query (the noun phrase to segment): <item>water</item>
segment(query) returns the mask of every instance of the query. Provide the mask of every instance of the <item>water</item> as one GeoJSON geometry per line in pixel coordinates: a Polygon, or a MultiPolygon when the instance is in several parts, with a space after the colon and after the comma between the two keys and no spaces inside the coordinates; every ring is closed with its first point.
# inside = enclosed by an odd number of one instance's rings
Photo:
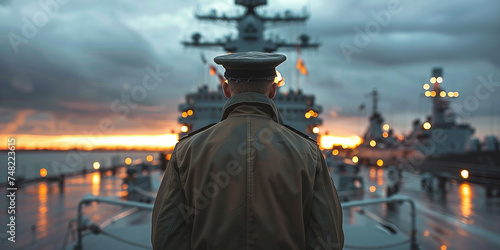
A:
{"type": "MultiPolygon", "coordinates": [[[[142,151],[15,151],[16,158],[15,162],[16,164],[15,179],[21,178],[29,180],[41,177],[40,170],[44,169],[48,172],[46,177],[55,177],[61,173],[71,173],[86,170],[93,170],[94,162],[99,162],[100,168],[105,169],[115,166],[125,165],[125,159],[130,157],[132,161],[142,161],[146,162],[147,155],[152,155],[155,161],[158,159],[158,152],[142,151]]],[[[7,183],[7,169],[0,171],[0,185],[7,183]]],[[[0,164],[7,165],[8,160],[7,151],[2,151],[0,155],[0,164]]]]}

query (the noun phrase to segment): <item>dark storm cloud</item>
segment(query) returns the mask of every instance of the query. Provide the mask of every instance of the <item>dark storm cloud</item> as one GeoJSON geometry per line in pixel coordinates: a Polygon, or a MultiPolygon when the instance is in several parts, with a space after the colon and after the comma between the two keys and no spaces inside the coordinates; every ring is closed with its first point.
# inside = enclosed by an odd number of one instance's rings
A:
{"type": "Polygon", "coordinates": [[[370,1],[371,5],[366,5],[367,1],[348,1],[340,3],[331,13],[326,10],[317,9],[320,15],[312,18],[310,25],[312,32],[322,34],[322,39],[328,49],[343,58],[342,44],[350,44],[361,51],[352,55],[352,60],[357,63],[362,63],[366,61],[378,64],[390,64],[412,63],[431,60],[435,58],[450,60],[471,60],[486,59],[497,65],[500,65],[498,45],[500,38],[499,30],[500,16],[495,14],[500,8],[500,4],[496,1],[478,1],[473,3],[469,1],[437,2],[433,1],[394,1],[399,3],[397,11],[391,12],[387,6],[388,1],[370,1]],[[332,18],[326,18],[327,13],[332,18]]]}
{"type": "MultiPolygon", "coordinates": [[[[48,11],[41,3],[57,1],[0,1],[0,113],[0,133],[43,131],[50,133],[78,133],[83,129],[96,128],[102,119],[111,119],[120,129],[165,129],[167,124],[175,124],[177,107],[187,92],[194,90],[199,83],[216,83],[217,79],[208,76],[208,66],[201,63],[199,50],[185,50],[179,42],[199,30],[206,38],[219,37],[234,32],[234,27],[215,24],[199,24],[192,15],[198,5],[207,10],[214,8],[218,13],[235,9],[232,0],[210,1],[93,1],[71,0],[61,2],[45,24],[37,27],[37,34],[18,44],[17,54],[8,37],[9,32],[23,37],[23,27],[41,11],[48,11]],[[169,76],[154,89],[146,91],[147,97],[140,101],[132,99],[133,91],[140,87],[149,70],[157,67],[169,76]]],[[[299,1],[269,0],[268,13],[282,11],[284,6],[300,11],[303,5],[308,5],[311,18],[306,25],[275,29],[271,32],[292,41],[297,33],[306,33],[323,44],[318,50],[311,52],[304,51],[302,56],[309,71],[309,77],[301,77],[300,84],[306,94],[315,93],[318,104],[323,105],[327,125],[331,116],[336,119],[355,116],[364,117],[371,108],[369,93],[374,87],[380,90],[380,111],[396,115],[412,114],[408,120],[408,125],[415,116],[431,112],[424,103],[422,85],[429,77],[432,66],[444,67],[446,89],[460,91],[462,98],[475,97],[475,90],[480,83],[478,77],[487,77],[491,74],[495,82],[500,79],[500,15],[500,2],[492,0],[466,1],[412,1],[408,0],[392,1],[299,1]],[[359,46],[357,27],[364,34],[367,24],[380,24],[380,30],[370,34],[368,43],[359,46]],[[341,44],[348,44],[357,49],[348,60],[341,44]],[[390,13],[390,20],[383,22],[383,13],[390,13]],[[358,110],[361,103],[366,103],[366,111],[358,110]],[[396,6],[388,6],[393,2],[400,3],[396,6]],[[391,8],[399,9],[391,14],[391,8]]],[[[286,51],[289,60],[282,67],[288,81],[286,89],[297,86],[294,68],[296,57],[295,51],[286,51]]],[[[482,100],[473,115],[491,115],[491,100],[500,98],[500,89],[496,88],[488,99],[482,100]]],[[[204,51],[208,62],[213,64],[212,57],[224,52],[220,50],[204,51]]]]}
{"type": "MultiPolygon", "coordinates": [[[[151,73],[145,68],[149,67],[154,72],[157,66],[161,72],[168,72],[169,62],[159,57],[148,42],[137,32],[119,20],[116,15],[93,10],[92,5],[84,5],[76,0],[59,6],[59,12],[42,27],[37,27],[30,15],[18,13],[31,7],[30,14],[40,12],[44,8],[31,4],[9,6],[0,10],[6,13],[0,26],[4,34],[10,32],[25,38],[23,27],[30,25],[37,29],[35,35],[26,42],[12,46],[7,36],[3,37],[0,49],[0,82],[2,89],[0,96],[3,108],[13,110],[33,109],[37,112],[50,112],[53,119],[60,121],[68,119],[76,125],[97,124],[102,118],[113,118],[119,115],[132,119],[136,116],[158,119],[158,108],[152,110],[147,107],[157,107],[165,104],[163,92],[168,88],[166,79],[152,91],[134,92],[134,87],[142,85],[144,77],[151,73]],[[134,100],[134,93],[140,97],[134,100]],[[141,97],[146,92],[147,98],[141,97]],[[118,101],[113,110],[113,104],[118,101]],[[29,17],[24,20],[22,16],[29,17]]],[[[20,131],[26,131],[30,126],[19,126],[20,131]]],[[[17,116],[9,115],[11,123],[17,116]]],[[[113,5],[106,8],[112,9],[113,5]]]]}

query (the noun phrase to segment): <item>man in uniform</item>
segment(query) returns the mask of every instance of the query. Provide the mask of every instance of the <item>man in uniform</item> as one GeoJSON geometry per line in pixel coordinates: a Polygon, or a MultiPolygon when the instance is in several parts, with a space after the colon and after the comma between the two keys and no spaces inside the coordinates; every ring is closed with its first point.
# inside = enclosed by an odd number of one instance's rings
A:
{"type": "Polygon", "coordinates": [[[224,106],[221,121],[192,133],[178,142],[169,162],[154,205],[152,227],[152,243],[154,249],[342,249],[344,241],[342,225],[342,210],[337,193],[329,174],[325,160],[316,142],[300,132],[284,125],[277,108],[272,99],[275,95],[278,86],[273,82],[276,75],[275,67],[287,59],[284,55],[256,52],[240,52],[216,57],[214,61],[226,68],[225,77],[228,81],[223,84],[223,91],[228,100],[224,106]]]}

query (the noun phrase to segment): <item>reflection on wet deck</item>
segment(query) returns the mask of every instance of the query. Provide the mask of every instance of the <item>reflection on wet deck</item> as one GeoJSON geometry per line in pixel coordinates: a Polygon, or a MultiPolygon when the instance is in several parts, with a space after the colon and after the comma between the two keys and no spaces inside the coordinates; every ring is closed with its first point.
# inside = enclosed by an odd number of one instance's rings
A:
{"type": "Polygon", "coordinates": [[[472,224],[475,222],[469,217],[471,217],[472,211],[472,207],[473,205],[471,201],[472,197],[472,194],[470,185],[466,183],[462,183],[459,187],[460,192],[461,204],[460,209],[461,207],[462,217],[464,217],[460,220],[464,223],[468,224],[472,224]]]}
{"type": "MultiPolygon", "coordinates": [[[[0,238],[0,249],[59,249],[62,247],[65,235],[68,227],[68,223],[71,219],[76,218],[77,212],[76,208],[79,200],[88,193],[103,196],[122,196],[122,179],[125,174],[125,170],[121,168],[117,174],[95,172],[80,176],[66,177],[63,192],[61,192],[58,183],[54,182],[38,182],[19,187],[17,194],[16,241],[15,243],[0,238]]],[[[105,205],[98,206],[88,206],[84,207],[85,215],[95,222],[100,222],[121,211],[120,207],[105,205]]],[[[7,204],[5,199],[0,199],[0,206],[5,208],[7,204]]],[[[7,209],[2,209],[0,212],[0,217],[5,218],[7,209]]],[[[5,196],[5,189],[0,191],[0,195],[5,196]]],[[[68,233],[68,241],[71,241],[71,237],[68,233]]]]}
{"type": "MultiPolygon", "coordinates": [[[[498,225],[500,221],[500,198],[487,199],[484,187],[464,182],[449,182],[446,186],[446,193],[441,193],[437,191],[430,193],[422,190],[420,176],[404,172],[403,177],[403,183],[400,194],[413,198],[417,205],[417,236],[422,249],[500,249],[500,229],[498,225]]],[[[387,186],[391,183],[387,178],[387,169],[374,166],[362,168],[360,174],[364,177],[366,190],[363,199],[386,197],[387,186]]],[[[409,225],[408,206],[402,205],[391,206],[385,204],[366,208],[363,214],[373,214],[383,221],[396,225],[404,233],[409,233],[405,228],[409,225]]],[[[344,224],[364,223],[359,217],[359,213],[352,209],[344,209],[344,224]]]]}
{"type": "Polygon", "coordinates": [[[47,222],[48,224],[47,215],[48,210],[47,203],[47,183],[44,182],[39,184],[38,189],[39,193],[38,196],[39,200],[38,209],[38,216],[37,214],[38,219],[36,228],[38,229],[39,235],[37,235],[41,238],[45,238],[47,235],[47,222]]]}

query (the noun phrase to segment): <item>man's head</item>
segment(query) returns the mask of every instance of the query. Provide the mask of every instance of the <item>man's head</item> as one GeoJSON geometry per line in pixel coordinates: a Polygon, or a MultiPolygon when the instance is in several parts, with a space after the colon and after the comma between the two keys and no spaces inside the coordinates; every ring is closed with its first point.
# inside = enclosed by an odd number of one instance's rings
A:
{"type": "Polygon", "coordinates": [[[221,64],[226,70],[224,76],[228,81],[223,84],[224,95],[229,98],[233,95],[245,92],[254,92],[264,94],[270,98],[273,98],[277,89],[277,85],[273,83],[276,76],[275,67],[282,63],[286,59],[285,55],[259,52],[240,52],[216,57],[214,60],[217,64],[221,64]]]}

